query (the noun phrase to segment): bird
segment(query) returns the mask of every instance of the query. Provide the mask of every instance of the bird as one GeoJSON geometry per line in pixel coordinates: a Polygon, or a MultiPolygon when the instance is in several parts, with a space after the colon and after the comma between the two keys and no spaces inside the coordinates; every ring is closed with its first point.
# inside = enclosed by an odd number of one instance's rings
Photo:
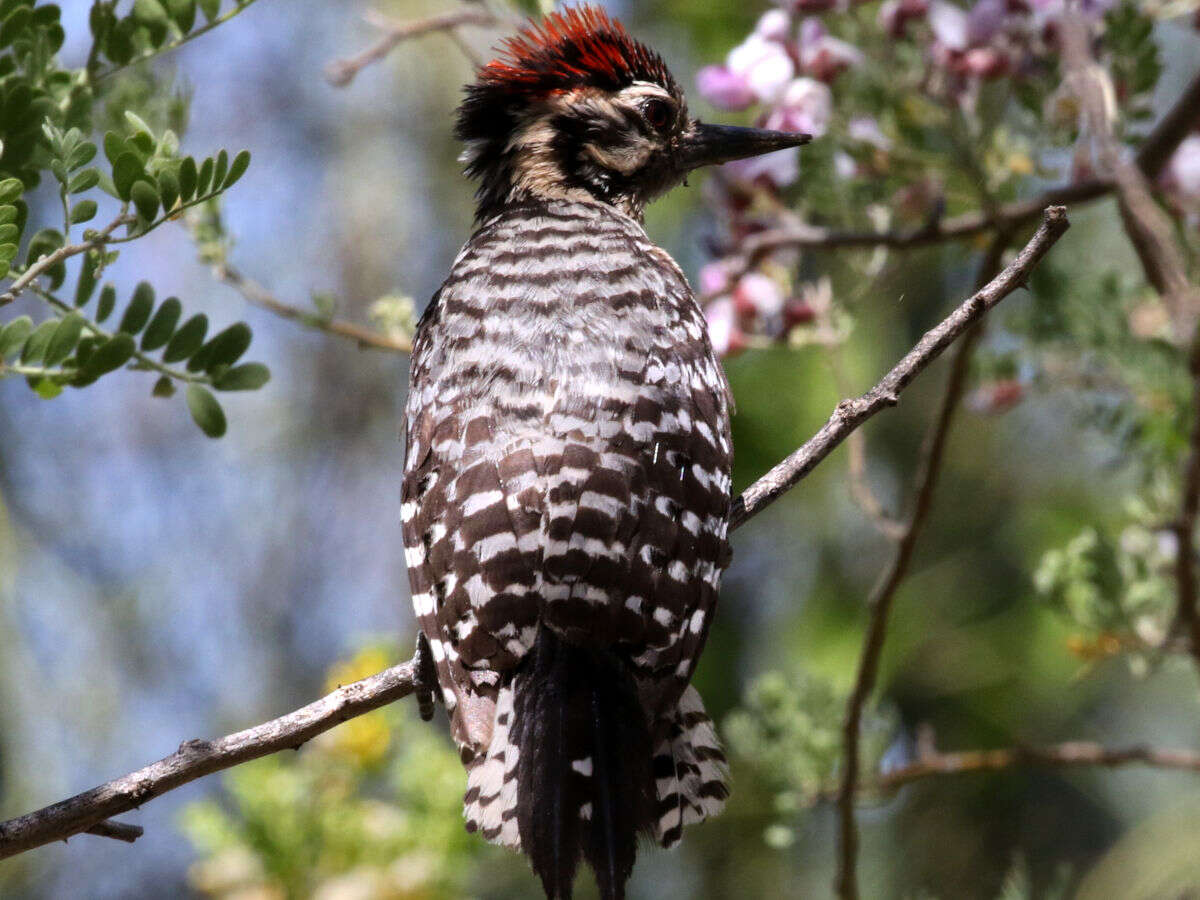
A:
{"type": "Polygon", "coordinates": [[[689,114],[683,93],[661,57],[599,8],[580,5],[525,24],[467,86],[454,125],[467,175],[477,181],[475,228],[417,324],[410,363],[401,518],[413,606],[419,627],[418,692],[426,715],[435,695],[443,702],[467,775],[464,809],[467,830],[525,854],[548,898],[570,898],[581,860],[593,870],[601,898],[624,898],[641,836],[668,848],[679,841],[683,827],[719,813],[729,792],[727,761],[692,678],[711,625],[722,571],[730,559],[727,535],[731,504],[731,394],[694,293],[676,261],[649,239],[642,225],[645,206],[696,168],[804,144],[809,135],[701,123],[689,114]]]}

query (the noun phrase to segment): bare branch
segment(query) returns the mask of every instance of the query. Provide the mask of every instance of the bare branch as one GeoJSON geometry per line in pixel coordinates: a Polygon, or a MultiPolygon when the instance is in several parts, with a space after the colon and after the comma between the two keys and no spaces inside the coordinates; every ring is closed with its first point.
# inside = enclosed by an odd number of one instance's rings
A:
{"type": "Polygon", "coordinates": [[[422,35],[435,32],[445,32],[456,38],[458,28],[467,25],[489,27],[497,24],[496,17],[485,9],[464,6],[456,10],[422,19],[405,22],[396,22],[377,14],[371,16],[369,22],[385,30],[385,34],[375,43],[353,57],[334,61],[327,66],[325,76],[333,86],[342,87],[348,86],[362,69],[382,59],[401,42],[422,35]]]}
{"type": "MultiPolygon", "coordinates": [[[[921,452],[911,513],[897,542],[891,562],[880,578],[867,603],[868,620],[855,682],[847,703],[842,730],[842,763],[837,802],[839,818],[839,864],[835,887],[838,896],[846,898],[858,897],[856,870],[858,838],[855,817],[855,803],[858,791],[860,725],[862,712],[874,688],[894,597],[908,570],[920,532],[928,516],[940,473],[951,426],[966,387],[971,357],[982,328],[982,323],[972,326],[956,351],[936,419],[930,429],[921,452]]],[[[1001,267],[1002,257],[1011,237],[1007,231],[995,235],[981,264],[977,278],[977,288],[982,291],[995,279],[1001,267]]]]}
{"type": "Polygon", "coordinates": [[[300,709],[266,723],[210,742],[201,740],[185,741],[175,753],[132,773],[45,808],[0,824],[0,859],[101,826],[105,836],[114,836],[118,830],[132,840],[131,826],[104,821],[198,778],[285,749],[296,749],[315,736],[346,721],[413,693],[413,663],[406,662],[366,679],[347,685],[300,709]]]}
{"type": "Polygon", "coordinates": [[[1075,741],[1042,747],[1020,747],[947,753],[935,752],[921,755],[915,761],[882,773],[870,787],[880,790],[891,790],[928,777],[997,771],[1019,767],[1120,767],[1137,763],[1157,768],[1200,772],[1200,755],[1188,751],[1156,748],[1142,745],[1111,749],[1096,743],[1075,741]]]}
{"type": "Polygon", "coordinates": [[[144,830],[141,826],[110,820],[98,823],[87,829],[86,833],[97,836],[106,837],[128,843],[133,843],[144,834],[144,830]]]}
{"type": "Polygon", "coordinates": [[[227,263],[217,263],[212,266],[213,275],[218,280],[236,289],[250,302],[283,317],[299,322],[309,327],[354,340],[361,347],[400,353],[411,352],[411,338],[389,336],[350,322],[320,315],[314,311],[307,311],[282,301],[269,291],[227,263]]]}
{"type": "Polygon", "coordinates": [[[793,487],[861,424],[884,408],[896,405],[902,390],[952,343],[981,318],[984,313],[1025,283],[1036,264],[1070,226],[1063,207],[1051,207],[1045,210],[1044,221],[1026,246],[1003,272],[965,301],[937,326],[926,333],[914,348],[871,390],[856,399],[842,401],[816,435],[746,490],[735,503],[731,516],[731,527],[738,527],[793,487]]]}
{"type": "Polygon", "coordinates": [[[1191,413],[1192,419],[1188,454],[1185,465],[1181,491],[1182,499],[1179,519],[1173,527],[1176,538],[1175,565],[1176,587],[1176,620],[1187,634],[1187,646],[1196,664],[1200,667],[1200,600],[1198,602],[1195,565],[1195,535],[1197,515],[1200,510],[1200,333],[1193,341],[1189,359],[1190,371],[1193,380],[1191,413]]]}

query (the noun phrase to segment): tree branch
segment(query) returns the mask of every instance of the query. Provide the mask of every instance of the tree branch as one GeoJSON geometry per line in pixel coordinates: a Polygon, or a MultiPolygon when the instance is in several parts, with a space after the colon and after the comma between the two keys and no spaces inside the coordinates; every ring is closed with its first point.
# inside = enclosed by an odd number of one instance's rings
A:
{"type": "MultiPolygon", "coordinates": [[[[837,802],[839,821],[839,866],[834,889],[841,898],[858,897],[856,870],[858,839],[855,817],[855,803],[858,791],[860,729],[862,712],[874,688],[892,606],[897,591],[908,571],[919,535],[928,515],[940,473],[951,426],[966,387],[973,350],[981,334],[982,324],[973,325],[956,351],[936,419],[930,429],[921,452],[911,513],[897,542],[891,562],[880,578],[867,603],[868,621],[855,682],[847,703],[842,730],[842,763],[837,802]]],[[[995,235],[981,264],[977,278],[977,289],[982,290],[995,279],[1011,236],[1007,231],[995,235]]]]}
{"type": "Polygon", "coordinates": [[[285,318],[297,321],[309,327],[354,340],[361,347],[400,353],[411,352],[411,339],[407,337],[393,337],[350,322],[330,317],[325,317],[314,311],[307,311],[282,301],[269,291],[228,263],[220,262],[212,266],[213,275],[216,279],[238,291],[250,302],[285,318]]]}
{"type": "Polygon", "coordinates": [[[0,296],[0,307],[13,302],[37,277],[59,263],[69,258],[103,246],[113,241],[112,234],[119,226],[136,221],[133,217],[126,215],[124,204],[121,212],[109,225],[92,237],[77,244],[67,244],[52,252],[42,256],[28,267],[13,281],[8,290],[0,296]]]}
{"type": "Polygon", "coordinates": [[[315,736],[347,720],[384,706],[413,692],[413,663],[406,662],[366,679],[347,685],[300,709],[266,723],[210,742],[199,740],[185,741],[174,753],[142,769],[45,808],[0,824],[0,860],[45,844],[100,827],[105,836],[115,836],[120,829],[124,840],[133,840],[132,826],[105,821],[197,778],[286,749],[296,749],[315,736]]]}
{"type": "Polygon", "coordinates": [[[422,19],[405,22],[394,22],[377,14],[370,18],[371,23],[385,30],[385,34],[375,43],[352,57],[333,61],[326,67],[325,77],[333,86],[342,87],[348,86],[362,69],[382,59],[401,42],[425,34],[441,31],[456,37],[458,27],[466,25],[488,27],[497,24],[496,17],[485,9],[464,7],[452,11],[422,19]]]}
{"type": "Polygon", "coordinates": [[[1141,745],[1112,749],[1093,742],[1067,742],[1043,747],[1025,747],[945,753],[935,752],[922,754],[913,762],[884,772],[871,786],[877,790],[892,790],[929,777],[997,771],[1018,767],[1079,767],[1094,766],[1114,768],[1134,764],[1143,764],[1152,767],[1196,772],[1200,773],[1200,754],[1180,750],[1162,749],[1141,745]]]}
{"type": "Polygon", "coordinates": [[[731,528],[736,528],[791,489],[861,424],[884,408],[896,405],[902,390],[952,343],[981,318],[984,313],[1025,283],[1036,264],[1070,226],[1063,207],[1051,207],[1045,210],[1044,221],[1026,246],[1003,272],[965,301],[937,326],[926,333],[912,350],[870,391],[855,399],[842,401],[816,435],[746,490],[734,504],[731,514],[731,528]]]}
{"type": "MultiPolygon", "coordinates": [[[[341,688],[306,707],[256,727],[213,741],[187,741],[173,754],[142,769],[45,808],[0,824],[0,859],[101,826],[108,830],[119,826],[106,820],[200,777],[282,750],[296,747],[348,719],[376,709],[413,692],[414,663],[407,662],[372,677],[341,688]]],[[[856,400],[842,402],[819,434],[749,489],[736,501],[730,528],[736,529],[796,484],[856,428],[886,406],[894,405],[901,390],[980,316],[1023,283],[1038,261],[1070,226],[1063,208],[1046,209],[1045,221],[1012,265],[923,337],[916,347],[871,391],[856,400]]]]}

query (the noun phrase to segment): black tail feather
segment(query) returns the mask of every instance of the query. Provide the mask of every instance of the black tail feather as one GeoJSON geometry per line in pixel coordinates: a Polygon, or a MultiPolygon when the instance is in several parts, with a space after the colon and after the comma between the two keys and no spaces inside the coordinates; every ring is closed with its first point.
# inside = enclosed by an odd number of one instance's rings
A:
{"type": "Polygon", "coordinates": [[[636,857],[637,833],[653,831],[655,813],[651,739],[631,675],[613,654],[570,644],[543,627],[515,682],[513,738],[518,747],[518,824],[522,845],[549,898],[569,899],[581,854],[594,870],[603,900],[621,900],[636,857]]]}

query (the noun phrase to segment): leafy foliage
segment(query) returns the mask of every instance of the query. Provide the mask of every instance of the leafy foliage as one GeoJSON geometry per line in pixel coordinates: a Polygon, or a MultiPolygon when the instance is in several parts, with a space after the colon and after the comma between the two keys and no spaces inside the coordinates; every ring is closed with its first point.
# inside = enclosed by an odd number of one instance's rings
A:
{"type": "MultiPolygon", "coordinates": [[[[126,369],[155,372],[154,396],[172,396],[175,382],[186,384],[187,406],[204,434],[219,438],[226,430],[225,415],[212,391],[255,390],[266,384],[270,372],[260,363],[238,363],[252,340],[249,326],[237,322],[205,341],[208,324],[204,314],[186,316],[181,300],[171,297],[156,306],[154,287],[142,281],[112,327],[105,325],[118,307],[114,286],[102,284],[95,304],[90,303],[107,268],[118,260],[116,245],[138,239],[191,208],[211,204],[247,172],[250,153],[221,151],[201,159],[181,153],[178,132],[169,126],[157,132],[125,103],[165,92],[143,88],[152,78],[144,70],[129,74],[134,91],[122,89],[128,67],[174,47],[250,5],[243,1],[221,14],[219,2],[137,0],[123,17],[114,2],[95,1],[89,19],[94,42],[85,67],[61,69],[56,54],[64,39],[58,6],[11,0],[0,6],[0,109],[5,126],[0,155],[0,275],[12,282],[0,298],[0,310],[26,289],[40,299],[48,316],[36,325],[27,314],[0,323],[0,377],[23,375],[31,388],[44,398],[56,397],[66,387],[85,388],[111,372],[126,369]],[[27,198],[48,173],[57,184],[62,219],[56,224],[29,223],[32,206],[27,198]],[[98,144],[92,138],[97,121],[113,120],[116,112],[121,127],[103,133],[103,161],[97,166],[98,144]],[[55,295],[68,279],[68,264],[78,260],[71,303],[55,295]],[[117,210],[105,228],[86,227],[114,202],[117,210]],[[73,244],[72,230],[82,225],[82,236],[73,244]],[[16,263],[24,239],[24,264],[16,263]],[[198,8],[208,25],[198,26],[198,8]]],[[[169,108],[148,104],[156,119],[166,116],[180,129],[186,121],[186,100],[177,96],[169,108]]]]}

